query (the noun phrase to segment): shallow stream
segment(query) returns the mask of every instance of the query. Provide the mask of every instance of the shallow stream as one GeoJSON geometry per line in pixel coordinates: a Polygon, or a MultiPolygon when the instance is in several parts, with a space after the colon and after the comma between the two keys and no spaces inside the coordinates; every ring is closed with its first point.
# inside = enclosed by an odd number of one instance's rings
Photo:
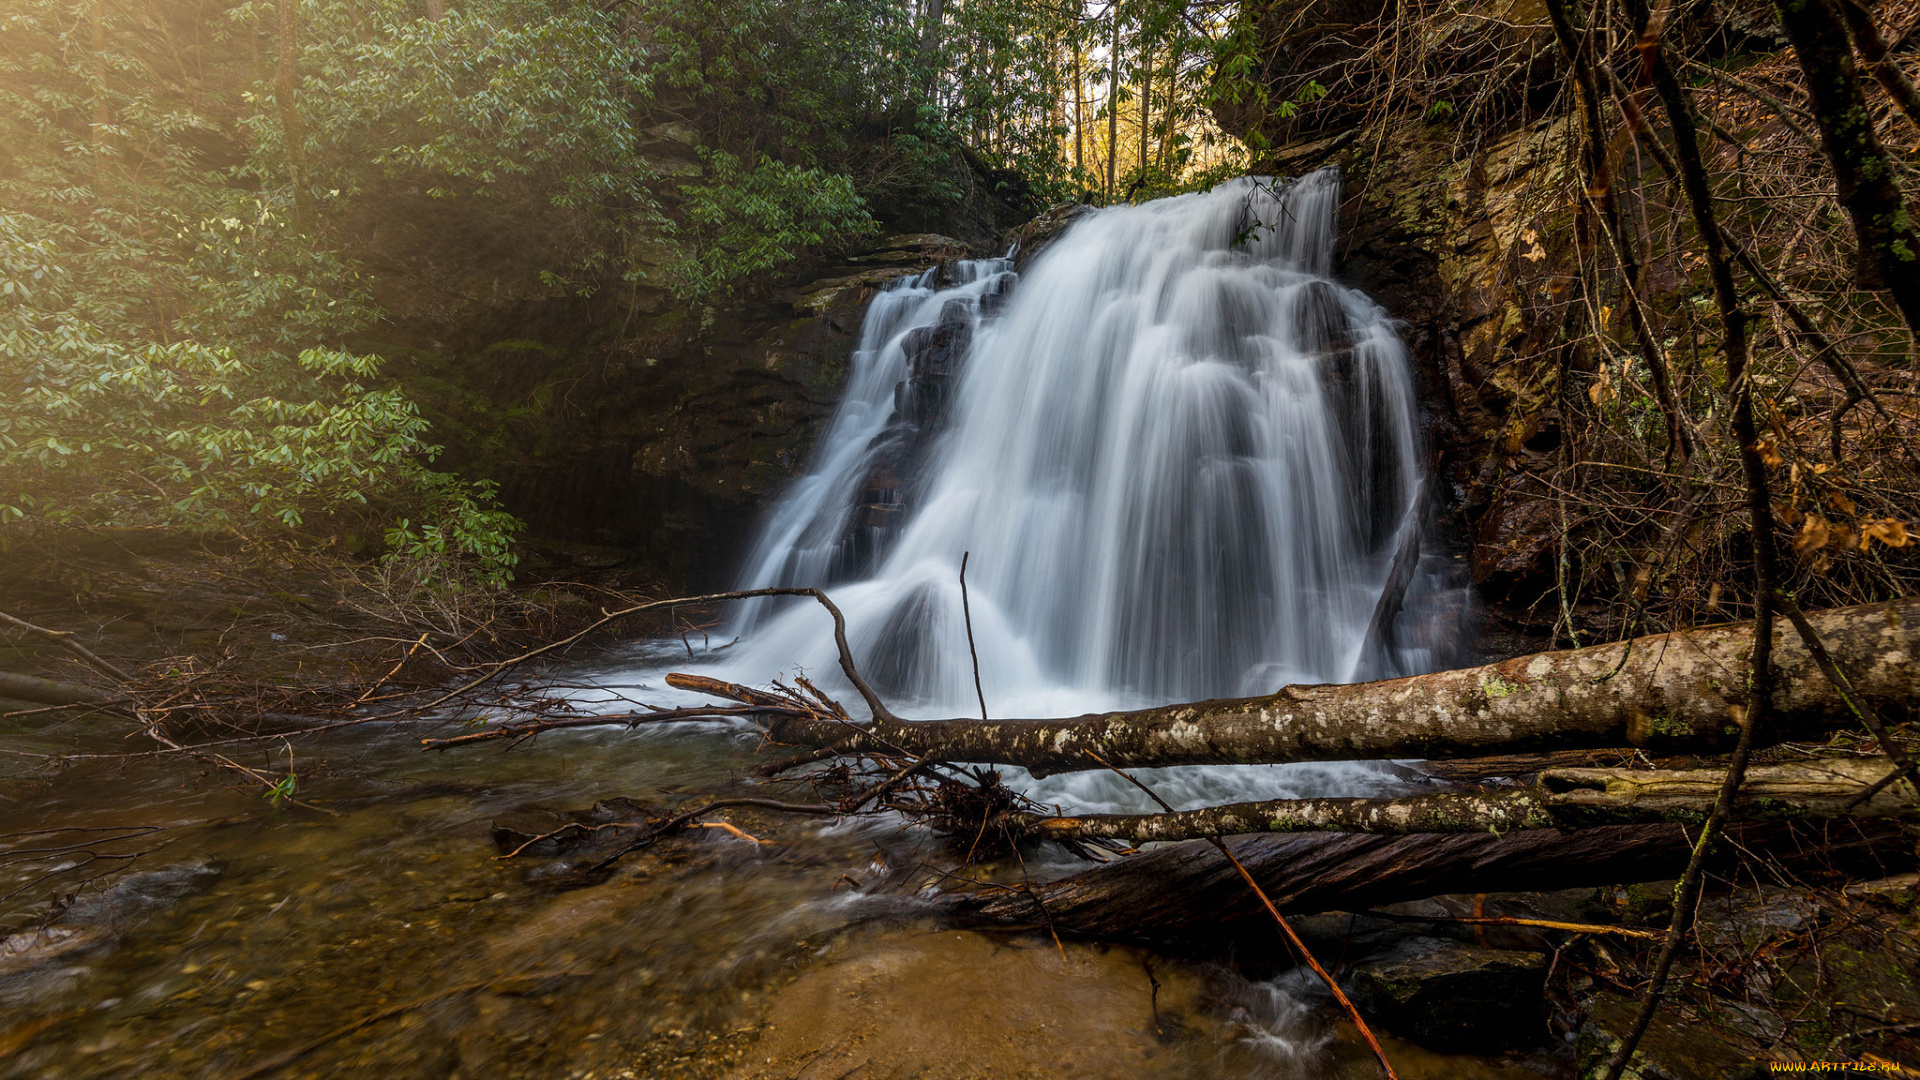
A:
{"type": "MultiPolygon", "coordinates": [[[[517,749],[422,755],[406,731],[368,732],[294,747],[305,806],[280,805],[179,760],[79,760],[53,770],[11,755],[0,766],[0,928],[16,929],[47,912],[51,893],[72,893],[63,917],[0,941],[0,1077],[565,1078],[673,1076],[850,1080],[861,1077],[1373,1077],[1378,1067],[1293,972],[1271,980],[1131,949],[950,928],[920,891],[955,863],[931,837],[890,824],[836,825],[729,814],[757,843],[715,828],[627,862],[603,885],[563,891],[546,882],[553,859],[496,860],[492,823],[534,809],[579,809],[612,795],[671,801],[728,782],[755,761],[750,735],[692,726],[640,734],[547,736],[517,749]]],[[[0,732],[0,750],[81,754],[126,750],[121,731],[101,724],[15,725],[0,732]]],[[[1527,1067],[1435,1055],[1393,1044],[1403,1077],[1535,1076],[1527,1067]]],[[[1071,862],[995,868],[1006,880],[1057,875],[1071,862]]]]}

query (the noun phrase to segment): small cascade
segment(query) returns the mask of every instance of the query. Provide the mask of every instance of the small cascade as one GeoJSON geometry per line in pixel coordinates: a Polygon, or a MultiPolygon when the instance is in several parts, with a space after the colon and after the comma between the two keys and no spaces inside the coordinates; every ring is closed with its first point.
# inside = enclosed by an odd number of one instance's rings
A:
{"type": "MultiPolygon", "coordinates": [[[[1016,275],[1010,258],[966,262],[901,283],[872,302],[845,397],[819,444],[815,464],[767,517],[739,586],[816,585],[832,588],[865,675],[911,715],[962,715],[976,708],[959,577],[964,554],[973,632],[989,707],[998,715],[1033,715],[1271,691],[1286,683],[1338,681],[1426,670],[1445,663],[1463,597],[1421,542],[1425,518],[1423,456],[1408,358],[1385,313],[1363,294],[1330,279],[1340,182],[1331,169],[1289,182],[1242,179],[1204,193],[1087,213],[1016,275]]],[[[835,655],[816,608],[783,601],[745,604],[733,617],[742,642],[724,668],[749,682],[798,667],[831,680],[835,655]]]]}

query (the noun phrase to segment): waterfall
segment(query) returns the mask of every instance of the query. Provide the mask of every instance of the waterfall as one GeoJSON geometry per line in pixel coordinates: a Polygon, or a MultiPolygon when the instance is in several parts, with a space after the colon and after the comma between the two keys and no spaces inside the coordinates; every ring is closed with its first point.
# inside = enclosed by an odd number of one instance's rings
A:
{"type": "MultiPolygon", "coordinates": [[[[1028,716],[1272,691],[1282,685],[1402,673],[1439,664],[1433,633],[1411,632],[1458,612],[1429,555],[1411,576],[1422,520],[1423,453],[1408,357],[1385,312],[1363,294],[1331,279],[1340,177],[1330,169],[1289,182],[1242,179],[1203,193],[1086,213],[1016,274],[1011,258],[972,261],[908,280],[873,299],[844,398],[821,440],[812,466],[765,519],[739,586],[823,585],[844,610],[863,673],[907,715],[965,715],[977,708],[959,576],[966,554],[968,603],[987,704],[996,716],[1028,716]]],[[[832,639],[815,604],[784,601],[744,604],[732,618],[741,642],[723,667],[745,682],[800,668],[827,680],[836,675],[832,639]]]]}

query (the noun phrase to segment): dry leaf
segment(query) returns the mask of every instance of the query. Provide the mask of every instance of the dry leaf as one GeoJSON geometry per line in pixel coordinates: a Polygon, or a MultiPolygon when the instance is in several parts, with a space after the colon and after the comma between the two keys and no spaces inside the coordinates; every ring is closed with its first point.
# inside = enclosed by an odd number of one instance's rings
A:
{"type": "Polygon", "coordinates": [[[1830,537],[1829,525],[1819,514],[1808,513],[1795,538],[1793,545],[1795,552],[1803,555],[1820,551],[1826,547],[1830,537]]]}
{"type": "Polygon", "coordinates": [[[1843,494],[1837,492],[1830,495],[1828,500],[1830,505],[1836,510],[1845,514],[1851,515],[1856,513],[1856,506],[1850,499],[1843,494]]]}
{"type": "Polygon", "coordinates": [[[1587,395],[1594,405],[1603,406],[1615,396],[1612,384],[1611,370],[1605,365],[1601,366],[1588,390],[1587,395]]]}
{"type": "Polygon", "coordinates": [[[1877,540],[1889,547],[1902,548],[1910,544],[1910,536],[1904,523],[1893,519],[1866,520],[1862,525],[1862,546],[1867,547],[1870,540],[1877,540]]]}
{"type": "Polygon", "coordinates": [[[1754,449],[1761,459],[1764,465],[1771,467],[1777,467],[1785,463],[1785,459],[1778,453],[1775,444],[1771,438],[1764,438],[1754,443],[1754,449]]]}

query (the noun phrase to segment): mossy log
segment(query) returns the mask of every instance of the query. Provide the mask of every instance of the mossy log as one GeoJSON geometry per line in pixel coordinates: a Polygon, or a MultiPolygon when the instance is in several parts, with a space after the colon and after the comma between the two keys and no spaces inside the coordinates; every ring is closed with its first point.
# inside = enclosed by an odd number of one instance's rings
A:
{"type": "MultiPolygon", "coordinates": [[[[853,732],[840,720],[787,716],[768,717],[775,742],[933,756],[946,760],[1022,766],[1040,775],[1102,767],[1093,754],[1121,768],[1326,760],[1450,758],[1627,745],[1674,751],[1709,750],[1731,739],[1747,704],[1746,659],[1753,641],[1750,622],[1690,629],[1586,648],[1537,654],[1478,667],[1361,684],[1290,686],[1267,696],[1218,700],[1051,720],[904,720],[882,715],[853,732]]],[[[1920,695],[1920,598],[1830,610],[1810,616],[1815,629],[1871,708],[1904,708],[1920,695]]],[[[1856,723],[1789,625],[1774,631],[1776,736],[1856,723]]],[[[674,677],[677,685],[712,690],[725,684],[674,677]]]]}
{"type": "MultiPolygon", "coordinates": [[[[1250,833],[1344,832],[1391,835],[1505,832],[1518,829],[1557,829],[1664,822],[1697,823],[1705,820],[1724,780],[1724,770],[1707,769],[1666,771],[1576,768],[1543,771],[1533,785],[1480,792],[1452,792],[1392,799],[1322,798],[1239,803],[1157,814],[1064,817],[1016,816],[1011,824],[1035,836],[1058,840],[1120,839],[1138,844],[1250,833]]],[[[1749,769],[1734,812],[1745,820],[1789,820],[1830,817],[1912,819],[1920,805],[1911,782],[1893,782],[1857,807],[1850,803],[1896,769],[1887,758],[1832,759],[1749,769]]]]}
{"type": "MultiPolygon", "coordinates": [[[[1345,834],[1250,835],[1224,841],[1282,912],[1355,911],[1447,893],[1541,891],[1661,880],[1678,876],[1686,865],[1698,828],[1671,824],[1604,826],[1568,833],[1552,829],[1406,836],[1345,834]]],[[[1050,925],[1058,932],[1108,939],[1127,939],[1203,931],[1238,920],[1267,918],[1259,900],[1228,861],[1206,840],[1169,845],[1028,890],[956,894],[947,901],[956,915],[999,923],[1050,925]]],[[[1884,821],[1735,822],[1712,865],[1723,868],[1736,857],[1768,861],[1774,870],[1814,879],[1829,875],[1875,878],[1913,866],[1912,845],[1896,822],[1884,821]]]]}

